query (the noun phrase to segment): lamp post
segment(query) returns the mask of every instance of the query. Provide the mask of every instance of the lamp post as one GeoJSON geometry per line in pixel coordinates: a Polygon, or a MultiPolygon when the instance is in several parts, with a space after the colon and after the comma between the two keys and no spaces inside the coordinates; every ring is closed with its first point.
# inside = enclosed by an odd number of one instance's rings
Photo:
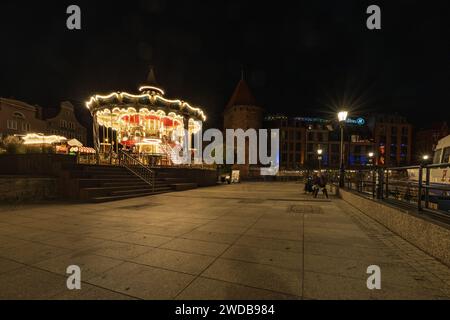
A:
{"type": "MultiPolygon", "coordinates": [[[[429,208],[429,194],[430,188],[429,190],[430,182],[430,170],[427,165],[430,163],[430,156],[426,154],[422,156],[422,162],[419,170],[423,172],[423,169],[425,169],[425,208],[429,208]]],[[[423,187],[423,181],[419,181],[419,185],[422,190],[423,187]]],[[[419,201],[421,202],[421,200],[419,197],[419,201]]],[[[423,174],[422,172],[422,176],[423,178],[423,174]]]]}
{"type": "Polygon", "coordinates": [[[321,165],[323,150],[319,148],[317,151],[319,164],[319,172],[321,172],[321,165]]]}
{"type": "Polygon", "coordinates": [[[339,187],[343,188],[345,185],[345,179],[344,174],[345,176],[344,159],[344,127],[348,116],[348,112],[346,111],[342,111],[338,113],[338,118],[340,126],[340,133],[341,137],[340,146],[340,170],[339,183],[339,187]]]}
{"type": "Polygon", "coordinates": [[[369,159],[369,163],[372,167],[374,164],[374,154],[373,152],[369,152],[368,155],[369,159]]]}
{"type": "Polygon", "coordinates": [[[372,197],[375,198],[376,191],[376,177],[374,159],[374,154],[373,152],[369,152],[368,154],[369,160],[370,168],[372,172],[372,197]]]}

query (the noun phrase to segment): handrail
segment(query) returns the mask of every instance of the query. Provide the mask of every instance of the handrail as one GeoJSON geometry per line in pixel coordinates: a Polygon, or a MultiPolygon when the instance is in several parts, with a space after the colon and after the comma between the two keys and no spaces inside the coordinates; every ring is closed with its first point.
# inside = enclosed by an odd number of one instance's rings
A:
{"type": "Polygon", "coordinates": [[[445,168],[450,167],[450,163],[442,163],[440,164],[431,164],[424,166],[427,168],[433,169],[438,168],[445,168]]]}
{"type": "Polygon", "coordinates": [[[347,177],[348,184],[347,188],[362,194],[368,194],[372,190],[372,198],[382,200],[400,199],[402,202],[410,204],[415,201],[418,212],[429,211],[433,211],[443,215],[449,215],[450,193],[450,186],[446,183],[448,178],[444,172],[442,183],[431,181],[431,174],[435,168],[449,168],[450,164],[443,164],[424,164],[417,166],[393,167],[374,167],[367,170],[361,170],[353,177],[347,177]],[[403,177],[403,171],[412,170],[416,170],[417,177],[413,180],[409,174],[403,177]],[[368,173],[372,175],[372,183],[369,179],[368,173]]]}
{"type": "Polygon", "coordinates": [[[145,165],[139,160],[127,153],[121,150],[119,154],[119,161],[120,165],[124,167],[147,183],[152,187],[152,191],[154,192],[155,186],[155,172],[145,165]]]}

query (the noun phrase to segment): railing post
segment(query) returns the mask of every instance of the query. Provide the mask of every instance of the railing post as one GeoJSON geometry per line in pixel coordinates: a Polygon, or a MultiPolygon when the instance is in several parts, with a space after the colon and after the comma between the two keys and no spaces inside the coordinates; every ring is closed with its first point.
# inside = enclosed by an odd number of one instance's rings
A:
{"type": "Polygon", "coordinates": [[[389,171],[388,167],[386,171],[385,169],[386,176],[385,177],[385,182],[386,180],[385,185],[386,185],[385,192],[385,198],[388,199],[389,197],[389,171]]]}
{"type": "Polygon", "coordinates": [[[429,166],[425,166],[426,174],[425,191],[425,208],[428,209],[429,207],[429,199],[430,181],[430,168],[427,167],[429,166]]]}
{"type": "Polygon", "coordinates": [[[376,176],[376,169],[373,165],[372,168],[372,198],[375,198],[376,196],[376,188],[377,186],[376,179],[377,181],[376,176]]]}
{"type": "Polygon", "coordinates": [[[422,189],[423,171],[423,167],[421,164],[419,168],[418,185],[418,195],[417,193],[418,199],[418,210],[421,211],[422,211],[422,189]]]}
{"type": "Polygon", "coordinates": [[[383,168],[379,167],[377,171],[378,176],[377,187],[377,199],[383,199],[383,194],[384,186],[383,188],[384,180],[384,172],[383,168]]]}

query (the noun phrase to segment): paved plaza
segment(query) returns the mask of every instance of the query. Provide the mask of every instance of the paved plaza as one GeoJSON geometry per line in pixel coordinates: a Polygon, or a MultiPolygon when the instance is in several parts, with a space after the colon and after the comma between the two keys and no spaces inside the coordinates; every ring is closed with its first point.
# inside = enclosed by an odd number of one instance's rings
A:
{"type": "Polygon", "coordinates": [[[226,185],[100,204],[52,204],[0,207],[0,299],[450,299],[450,269],[364,215],[356,208],[339,199],[312,198],[303,194],[302,185],[294,183],[244,183],[236,185],[226,185]],[[81,269],[82,289],[71,291],[66,288],[66,267],[77,264],[81,269]],[[377,264],[381,269],[382,290],[368,290],[367,285],[367,267],[377,264]]]}

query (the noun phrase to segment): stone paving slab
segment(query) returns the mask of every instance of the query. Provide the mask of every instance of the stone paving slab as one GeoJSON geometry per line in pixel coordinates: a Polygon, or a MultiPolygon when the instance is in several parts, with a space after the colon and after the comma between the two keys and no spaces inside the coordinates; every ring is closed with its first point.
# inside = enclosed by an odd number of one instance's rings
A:
{"type": "Polygon", "coordinates": [[[450,299],[450,269],[402,239],[340,199],[313,199],[302,192],[302,185],[294,183],[244,183],[235,185],[226,185],[99,204],[53,204],[0,206],[0,299],[199,299],[450,299]],[[81,267],[82,289],[78,291],[69,291],[66,286],[68,265],[77,265],[81,267]],[[382,290],[367,290],[367,268],[370,264],[380,266],[382,273],[382,290]]]}

